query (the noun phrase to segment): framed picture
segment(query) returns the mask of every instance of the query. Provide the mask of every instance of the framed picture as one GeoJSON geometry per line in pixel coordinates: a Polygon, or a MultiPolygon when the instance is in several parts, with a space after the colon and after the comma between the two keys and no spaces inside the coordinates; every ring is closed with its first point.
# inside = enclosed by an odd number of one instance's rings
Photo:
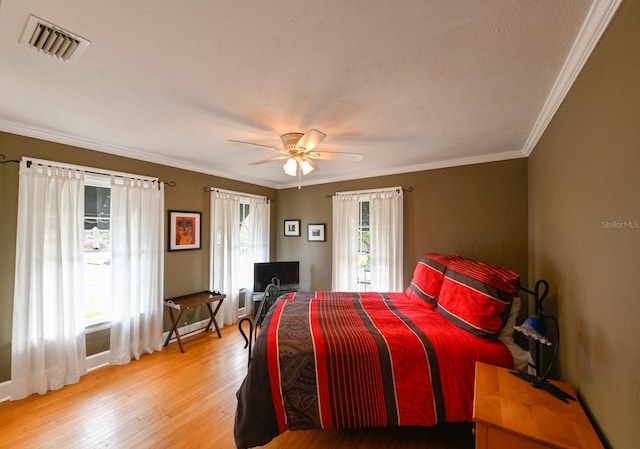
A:
{"type": "Polygon", "coordinates": [[[302,220],[296,219],[292,220],[284,220],[284,237],[292,236],[299,237],[301,233],[300,225],[302,220]]]}
{"type": "Polygon", "coordinates": [[[307,241],[318,241],[322,242],[326,241],[325,232],[325,224],[308,224],[307,237],[307,241]]]}
{"type": "Polygon", "coordinates": [[[177,211],[169,211],[169,251],[186,250],[201,249],[201,212],[177,211]]]}

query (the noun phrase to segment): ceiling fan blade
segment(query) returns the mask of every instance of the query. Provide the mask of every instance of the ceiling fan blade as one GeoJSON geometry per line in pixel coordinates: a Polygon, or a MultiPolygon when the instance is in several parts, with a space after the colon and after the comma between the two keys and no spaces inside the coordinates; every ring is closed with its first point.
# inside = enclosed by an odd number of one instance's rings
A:
{"type": "Polygon", "coordinates": [[[318,145],[327,135],[315,129],[311,129],[300,138],[296,145],[297,148],[303,148],[307,151],[310,151],[318,145]]]}
{"type": "Polygon", "coordinates": [[[285,154],[287,154],[284,149],[255,143],[237,140],[231,139],[227,141],[233,142],[246,144],[265,148],[285,154]]]}
{"type": "Polygon", "coordinates": [[[286,155],[279,155],[281,156],[276,156],[263,160],[262,160],[255,162],[250,163],[249,165],[258,165],[266,163],[275,161],[288,159],[288,156],[286,155]]]}
{"type": "Polygon", "coordinates": [[[342,160],[347,161],[358,162],[363,159],[363,155],[358,153],[338,152],[323,151],[323,152],[312,151],[304,153],[304,155],[314,159],[323,160],[342,160]]]}

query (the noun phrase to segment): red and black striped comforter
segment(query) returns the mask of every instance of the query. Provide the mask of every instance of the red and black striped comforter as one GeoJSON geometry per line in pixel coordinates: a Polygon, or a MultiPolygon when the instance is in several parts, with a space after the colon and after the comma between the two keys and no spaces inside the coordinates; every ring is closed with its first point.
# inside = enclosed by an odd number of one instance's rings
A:
{"type": "Polygon", "coordinates": [[[453,325],[424,302],[410,299],[403,293],[351,293],[317,292],[293,294],[275,304],[267,316],[258,336],[247,376],[237,394],[238,402],[234,432],[237,448],[245,448],[262,445],[286,430],[404,426],[431,426],[446,422],[471,421],[475,361],[513,368],[513,359],[509,350],[500,342],[481,339],[453,325]]]}

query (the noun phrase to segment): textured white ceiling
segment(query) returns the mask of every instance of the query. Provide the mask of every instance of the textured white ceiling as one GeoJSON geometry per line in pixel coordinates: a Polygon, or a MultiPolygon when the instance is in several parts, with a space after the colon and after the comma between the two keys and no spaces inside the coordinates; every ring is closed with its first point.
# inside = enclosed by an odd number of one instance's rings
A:
{"type": "Polygon", "coordinates": [[[280,161],[254,167],[248,164],[272,156],[269,150],[227,141],[235,139],[280,147],[280,134],[317,128],[328,135],[318,149],[364,153],[363,162],[319,161],[320,170],[305,177],[302,185],[527,156],[608,22],[619,0],[276,0],[207,0],[180,2],[167,0],[105,1],[69,0],[3,0],[0,6],[0,130],[22,134],[280,188],[298,185],[295,179],[284,175],[280,161]],[[64,63],[18,43],[30,13],[92,41],[76,64],[64,63]]]}

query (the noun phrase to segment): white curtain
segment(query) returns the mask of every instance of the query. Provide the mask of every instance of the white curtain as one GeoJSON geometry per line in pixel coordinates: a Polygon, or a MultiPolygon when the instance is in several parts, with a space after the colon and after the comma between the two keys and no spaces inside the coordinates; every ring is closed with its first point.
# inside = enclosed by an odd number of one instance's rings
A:
{"type": "Polygon", "coordinates": [[[112,177],[111,187],[112,265],[112,301],[110,355],[110,364],[128,364],[132,357],[138,360],[143,353],[151,353],[162,349],[163,285],[163,265],[164,197],[163,182],[117,177],[112,177]]]}
{"type": "Polygon", "coordinates": [[[371,267],[371,291],[404,291],[403,271],[403,192],[401,187],[386,191],[369,193],[371,238],[370,243],[371,267]]]}
{"type": "Polygon", "coordinates": [[[34,393],[42,394],[76,382],[86,371],[85,363],[86,355],[84,330],[83,259],[84,173],[78,170],[28,163],[24,159],[20,165],[15,277],[11,358],[11,400],[20,399],[34,393]]]}
{"type": "Polygon", "coordinates": [[[401,187],[365,191],[336,193],[333,198],[333,245],[332,268],[332,290],[337,291],[358,291],[357,279],[358,273],[358,231],[360,202],[369,201],[369,211],[371,288],[372,291],[403,291],[403,192],[401,187]]]}
{"type": "Polygon", "coordinates": [[[239,218],[240,198],[238,194],[215,190],[211,192],[211,274],[210,278],[211,288],[226,294],[226,298],[220,311],[223,324],[233,324],[238,318],[239,283],[236,275],[238,267],[239,251],[239,218]]]}
{"type": "Polygon", "coordinates": [[[359,193],[335,193],[332,206],[333,214],[332,277],[332,291],[357,291],[358,261],[358,235],[359,213],[359,193]]]}
{"type": "Polygon", "coordinates": [[[215,289],[227,295],[221,310],[223,324],[232,324],[237,321],[239,314],[239,288],[246,288],[248,292],[252,292],[251,282],[254,262],[268,260],[269,248],[269,234],[270,206],[266,198],[260,197],[244,196],[240,193],[214,189],[211,193],[211,236],[210,289],[215,289]],[[250,203],[248,222],[249,228],[248,243],[244,254],[241,250],[240,241],[240,201],[250,203]],[[240,274],[248,271],[251,275],[251,279],[240,274]]]}
{"type": "MultiPolygon", "coordinates": [[[[257,198],[251,197],[246,200],[249,204],[249,218],[247,222],[249,227],[249,235],[246,256],[242,262],[245,266],[243,271],[249,274],[242,281],[240,288],[246,288],[248,293],[248,298],[252,298],[253,288],[253,266],[255,262],[267,262],[269,258],[270,215],[270,206],[269,201],[265,198],[257,198]]],[[[247,307],[252,307],[254,301],[247,300],[247,307]]],[[[252,312],[249,308],[246,313],[252,312]]]]}

